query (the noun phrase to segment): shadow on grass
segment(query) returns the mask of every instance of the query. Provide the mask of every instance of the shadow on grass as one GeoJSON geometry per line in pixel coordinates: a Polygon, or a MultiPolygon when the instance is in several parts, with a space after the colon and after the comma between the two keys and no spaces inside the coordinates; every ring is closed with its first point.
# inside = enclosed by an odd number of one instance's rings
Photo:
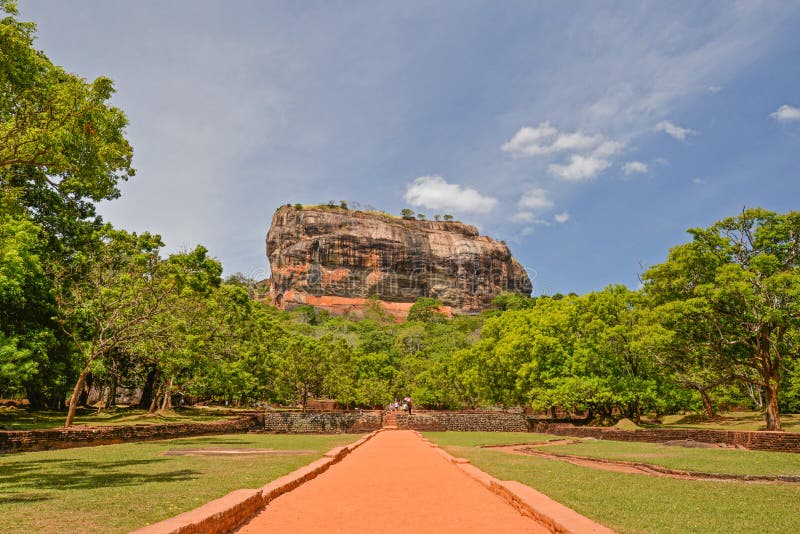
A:
{"type": "Polygon", "coordinates": [[[233,439],[227,440],[223,438],[196,438],[198,439],[190,438],[176,438],[176,440],[180,440],[180,442],[174,445],[208,445],[206,446],[217,445],[242,446],[240,447],[259,445],[263,445],[263,443],[256,440],[249,440],[233,439]]]}
{"type": "Polygon", "coordinates": [[[95,462],[66,459],[62,460],[43,460],[32,462],[12,462],[2,466],[0,473],[0,488],[4,487],[17,489],[30,488],[41,490],[62,490],[118,487],[138,485],[154,482],[162,483],[166,482],[187,481],[197,478],[201,473],[197,471],[186,469],[149,473],[136,472],[125,469],[133,466],[150,464],[165,461],[164,459],[126,460],[107,462],[95,462]]]}
{"type": "Polygon", "coordinates": [[[53,499],[55,497],[51,494],[47,493],[27,494],[29,493],[16,493],[12,494],[0,494],[0,506],[7,504],[17,504],[39,502],[53,499]]]}

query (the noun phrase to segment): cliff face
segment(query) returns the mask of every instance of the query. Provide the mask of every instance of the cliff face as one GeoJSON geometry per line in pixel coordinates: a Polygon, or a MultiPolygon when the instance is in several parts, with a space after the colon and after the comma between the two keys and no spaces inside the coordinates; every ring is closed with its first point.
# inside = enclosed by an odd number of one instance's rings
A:
{"type": "Polygon", "coordinates": [[[403,319],[416,298],[426,296],[440,299],[453,313],[475,313],[487,308],[500,291],[513,291],[529,295],[532,289],[531,281],[522,267],[511,255],[506,245],[479,234],[475,227],[456,222],[404,220],[381,214],[323,207],[300,209],[284,205],[275,212],[267,238],[267,253],[271,267],[270,293],[272,302],[280,308],[290,308],[302,304],[309,304],[337,313],[359,312],[370,296],[377,296],[389,312],[403,319]]]}

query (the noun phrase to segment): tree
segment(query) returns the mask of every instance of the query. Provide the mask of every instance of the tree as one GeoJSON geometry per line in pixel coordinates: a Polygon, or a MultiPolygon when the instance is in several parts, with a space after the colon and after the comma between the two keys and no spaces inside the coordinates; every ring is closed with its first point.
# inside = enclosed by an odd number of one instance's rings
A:
{"type": "Polygon", "coordinates": [[[566,374],[565,365],[573,352],[575,305],[573,297],[559,300],[541,297],[533,308],[507,311],[486,321],[482,330],[480,340],[473,346],[475,367],[481,396],[488,401],[508,406],[529,404],[542,409],[553,406],[549,393],[552,388],[551,381],[566,374]]]}
{"type": "MultiPolygon", "coordinates": [[[[114,91],[113,83],[105,76],[89,82],[52,64],[45,54],[33,48],[36,25],[19,21],[15,2],[0,0],[0,10],[6,15],[0,22],[0,77],[3,89],[0,93],[0,210],[3,214],[35,225],[37,237],[36,256],[40,265],[63,266],[62,272],[69,271],[67,264],[97,245],[96,238],[103,224],[95,214],[95,202],[119,197],[118,184],[135,174],[131,165],[132,149],[123,135],[127,120],[123,112],[108,103],[114,91]]],[[[73,356],[69,341],[52,318],[56,315],[52,279],[41,270],[37,274],[30,270],[24,298],[2,303],[12,320],[0,320],[0,332],[15,339],[17,348],[29,354],[24,363],[35,372],[25,374],[24,388],[33,407],[58,408],[63,405],[65,381],[72,372],[73,356]]],[[[5,219],[2,224],[8,228],[12,223],[5,219]]]]}
{"type": "Polygon", "coordinates": [[[441,215],[439,214],[435,214],[434,217],[435,221],[440,221],[441,217],[441,215]]]}
{"type": "Polygon", "coordinates": [[[421,213],[417,213],[416,217],[417,217],[418,220],[425,220],[426,216],[425,214],[421,213]]]}
{"type": "Polygon", "coordinates": [[[445,214],[443,217],[444,221],[451,221],[453,220],[453,216],[449,214],[445,214]]]}
{"type": "Polygon", "coordinates": [[[46,56],[33,48],[35,24],[18,21],[15,3],[3,1],[0,6],[7,16],[0,21],[0,71],[3,81],[3,90],[0,96],[0,171],[3,187],[9,186],[10,175],[22,172],[25,176],[23,187],[45,187],[73,200],[86,198],[96,200],[115,198],[120,194],[116,184],[134,174],[131,164],[132,150],[124,135],[127,119],[120,109],[109,106],[108,102],[114,92],[113,82],[103,76],[90,83],[52,64],[46,56]]]}
{"type": "Polygon", "coordinates": [[[415,214],[414,211],[408,208],[404,208],[401,212],[401,215],[403,219],[414,219],[415,214]]]}
{"type": "Polygon", "coordinates": [[[412,322],[417,321],[427,323],[442,322],[446,320],[447,316],[441,311],[444,305],[440,300],[429,297],[419,297],[415,302],[410,309],[407,317],[407,321],[412,322]]]}
{"type": "Polygon", "coordinates": [[[281,353],[278,378],[279,384],[285,396],[299,403],[305,411],[309,399],[322,393],[326,376],[330,370],[331,352],[329,344],[324,340],[317,340],[307,336],[299,335],[289,339],[281,353]]]}
{"type": "Polygon", "coordinates": [[[791,212],[781,215],[761,209],[747,209],[736,217],[726,218],[705,229],[689,229],[693,241],[673,248],[666,262],[651,268],[644,274],[645,290],[663,305],[674,302],[684,302],[685,319],[703,326],[696,342],[704,344],[710,362],[722,373],[730,375],[739,381],[762,387],[765,395],[767,430],[780,430],[779,395],[784,369],[796,358],[800,323],[800,212],[791,212]]]}
{"type": "Polygon", "coordinates": [[[644,304],[639,293],[628,290],[625,286],[617,285],[579,297],[576,301],[576,322],[574,338],[574,351],[567,364],[570,379],[587,379],[598,395],[598,399],[588,395],[584,400],[587,406],[595,411],[600,407],[604,408],[601,417],[611,419],[614,409],[638,423],[643,413],[658,407],[659,382],[655,367],[652,348],[655,339],[647,321],[643,320],[644,304]]]}
{"type": "Polygon", "coordinates": [[[83,385],[95,366],[104,364],[104,360],[112,351],[132,346],[153,333],[152,326],[161,314],[168,313],[174,301],[168,297],[192,279],[172,271],[170,264],[159,259],[159,249],[163,246],[159,236],[146,233],[138,235],[106,227],[98,250],[85,256],[71,268],[80,268],[79,277],[58,265],[54,273],[58,322],[72,343],[79,357],[79,374],[72,391],[65,427],[71,426],[83,385]]]}

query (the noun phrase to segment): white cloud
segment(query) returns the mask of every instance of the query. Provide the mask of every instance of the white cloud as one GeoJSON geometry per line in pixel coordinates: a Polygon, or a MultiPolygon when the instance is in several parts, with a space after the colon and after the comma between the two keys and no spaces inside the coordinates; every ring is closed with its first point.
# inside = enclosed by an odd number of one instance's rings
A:
{"type": "Polygon", "coordinates": [[[555,203],[550,199],[548,190],[538,188],[533,188],[524,192],[517,205],[523,210],[544,211],[553,207],[555,203]]]}
{"type": "Polygon", "coordinates": [[[611,140],[607,140],[601,144],[593,151],[592,156],[597,157],[607,157],[615,155],[622,151],[625,147],[625,143],[618,141],[611,140]]]}
{"type": "Polygon", "coordinates": [[[608,168],[611,164],[608,160],[597,157],[593,155],[585,156],[577,154],[573,154],[570,158],[569,163],[564,165],[560,164],[551,164],[547,167],[549,173],[566,181],[577,182],[594,179],[599,174],[608,168]]]}
{"type": "Polygon", "coordinates": [[[483,195],[474,189],[446,182],[444,178],[438,175],[417,177],[407,188],[404,198],[408,203],[414,206],[422,206],[432,209],[450,210],[465,213],[488,213],[495,207],[498,202],[495,198],[483,195]]]}
{"type": "Polygon", "coordinates": [[[655,128],[656,131],[664,132],[676,139],[682,141],[691,135],[695,135],[697,132],[691,129],[681,127],[669,121],[665,120],[658,123],[655,128]]]}
{"type": "Polygon", "coordinates": [[[647,173],[649,169],[648,164],[640,161],[628,161],[623,166],[623,171],[625,175],[630,175],[636,173],[647,173]]]}
{"type": "Polygon", "coordinates": [[[532,222],[537,218],[535,213],[527,211],[520,211],[513,215],[510,219],[514,222],[532,222]]]}
{"type": "Polygon", "coordinates": [[[501,146],[502,151],[510,153],[515,157],[524,157],[551,154],[563,151],[584,151],[592,149],[602,143],[605,139],[602,134],[588,135],[580,131],[570,132],[560,132],[547,121],[535,127],[523,127],[508,141],[501,146]]]}
{"type": "Polygon", "coordinates": [[[552,154],[560,152],[571,152],[565,164],[553,163],[548,166],[548,173],[564,180],[576,182],[594,178],[612,165],[610,158],[620,153],[626,146],[624,142],[610,139],[601,134],[587,134],[581,131],[569,132],[560,132],[547,121],[535,127],[523,127],[508,141],[500,148],[516,157],[552,154]]]}
{"type": "Polygon", "coordinates": [[[535,213],[528,211],[520,211],[513,215],[510,219],[514,222],[521,223],[531,223],[536,225],[540,225],[549,226],[549,223],[545,220],[539,217],[535,213]]]}
{"type": "Polygon", "coordinates": [[[523,127],[508,141],[501,146],[501,150],[512,154],[515,156],[530,156],[545,153],[543,147],[539,144],[543,141],[549,142],[559,131],[548,122],[544,122],[535,127],[523,127]]]}
{"type": "Polygon", "coordinates": [[[777,120],[782,121],[791,121],[800,120],[800,108],[795,107],[785,104],[778,108],[778,110],[770,114],[770,116],[777,120]]]}
{"type": "Polygon", "coordinates": [[[553,218],[554,218],[555,222],[562,224],[568,221],[570,217],[570,215],[568,211],[564,211],[564,212],[557,214],[555,214],[553,218]]]}
{"type": "Polygon", "coordinates": [[[714,94],[718,93],[724,89],[720,86],[716,85],[711,85],[706,88],[706,92],[710,94],[714,94]]]}
{"type": "Polygon", "coordinates": [[[696,185],[701,185],[707,183],[707,180],[706,180],[702,178],[696,177],[692,179],[692,183],[696,185]]]}

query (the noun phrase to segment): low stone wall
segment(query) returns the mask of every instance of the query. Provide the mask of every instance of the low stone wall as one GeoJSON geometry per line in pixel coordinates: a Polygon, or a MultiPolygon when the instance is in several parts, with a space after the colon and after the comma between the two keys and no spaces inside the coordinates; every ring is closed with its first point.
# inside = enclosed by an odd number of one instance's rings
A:
{"type": "Polygon", "coordinates": [[[614,428],[583,426],[577,426],[565,423],[552,423],[520,413],[492,412],[450,412],[420,411],[411,415],[401,412],[396,413],[396,424],[400,428],[422,431],[471,431],[532,432],[579,437],[590,437],[607,440],[662,443],[675,440],[691,440],[703,443],[720,444],[728,446],[740,446],[748,449],[800,453],[800,432],[740,431],[693,429],[674,429],[668,428],[625,430],[614,428]]]}
{"type": "Polygon", "coordinates": [[[236,419],[207,423],[185,423],[96,427],[80,426],[67,429],[51,429],[20,431],[0,431],[0,453],[25,452],[123,443],[141,441],[167,439],[192,436],[215,434],[240,433],[261,428],[261,416],[254,415],[236,419]]]}
{"type": "Polygon", "coordinates": [[[702,443],[719,444],[730,446],[741,446],[748,449],[768,451],[774,451],[800,453],[800,433],[795,432],[763,431],[739,431],[696,429],[671,429],[667,428],[627,430],[611,428],[584,426],[577,426],[561,423],[553,423],[531,420],[531,430],[535,432],[578,437],[589,437],[607,440],[659,443],[676,440],[691,440],[702,443]]]}
{"type": "Polygon", "coordinates": [[[525,432],[530,430],[530,425],[528,417],[521,413],[491,412],[442,412],[427,411],[410,414],[400,412],[396,414],[397,426],[404,429],[412,429],[420,431],[486,431],[509,432],[525,432]]]}
{"type": "Polygon", "coordinates": [[[319,433],[323,434],[346,433],[365,433],[380,429],[382,424],[382,416],[380,412],[322,412],[318,413],[278,412],[269,412],[264,415],[263,429],[268,432],[283,433],[319,433]]]}

